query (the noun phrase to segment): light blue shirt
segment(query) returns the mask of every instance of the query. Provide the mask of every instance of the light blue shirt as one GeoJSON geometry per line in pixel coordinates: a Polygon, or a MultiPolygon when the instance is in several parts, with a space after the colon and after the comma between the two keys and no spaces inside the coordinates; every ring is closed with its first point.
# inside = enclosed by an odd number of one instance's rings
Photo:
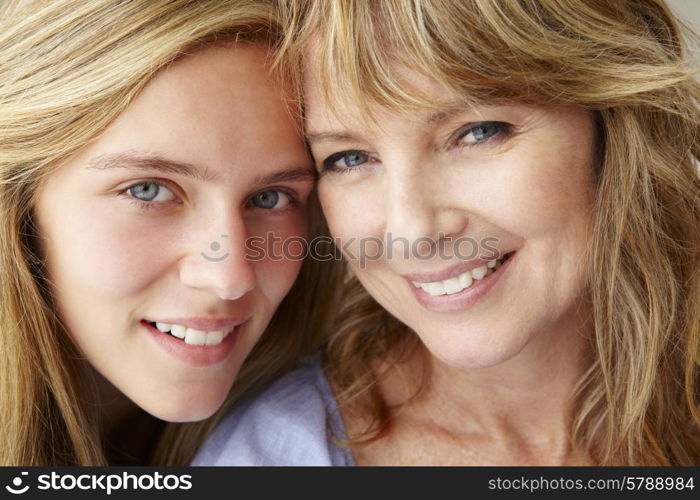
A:
{"type": "Polygon", "coordinates": [[[263,392],[235,407],[219,424],[196,455],[192,465],[205,466],[243,465],[256,466],[344,466],[355,465],[349,449],[335,445],[333,439],[346,439],[346,434],[329,383],[323,372],[320,355],[281,378],[263,392]]]}

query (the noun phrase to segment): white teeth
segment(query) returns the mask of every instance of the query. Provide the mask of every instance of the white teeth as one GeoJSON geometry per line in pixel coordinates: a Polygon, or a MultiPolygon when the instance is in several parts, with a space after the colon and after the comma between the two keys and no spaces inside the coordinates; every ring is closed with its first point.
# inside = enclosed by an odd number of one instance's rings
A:
{"type": "Polygon", "coordinates": [[[232,329],[227,331],[223,330],[211,331],[210,332],[191,329],[181,325],[156,322],[155,325],[158,330],[164,333],[169,333],[173,336],[180,339],[184,339],[184,342],[190,345],[199,345],[214,346],[218,345],[231,333],[232,329]]]}
{"type": "Polygon", "coordinates": [[[428,293],[433,296],[445,295],[445,291],[444,282],[434,282],[432,283],[422,284],[422,288],[428,293]]]}
{"type": "Polygon", "coordinates": [[[471,273],[472,272],[466,272],[464,273],[458,277],[459,279],[460,285],[463,289],[467,288],[472,285],[473,279],[471,273]]]}
{"type": "Polygon", "coordinates": [[[156,322],[156,328],[160,331],[165,333],[170,331],[172,325],[166,323],[162,323],[156,322]]]}
{"type": "Polygon", "coordinates": [[[474,280],[481,280],[486,276],[494,272],[500,265],[505,256],[501,256],[500,258],[489,261],[485,264],[464,273],[456,277],[441,281],[425,283],[412,281],[413,285],[422,289],[432,296],[437,296],[458,293],[471,286],[474,280]]]}
{"type": "Polygon", "coordinates": [[[223,331],[215,331],[213,332],[209,332],[206,336],[205,344],[208,345],[217,345],[221,343],[223,339],[223,331]]]}
{"type": "Polygon", "coordinates": [[[483,265],[472,270],[472,274],[473,278],[479,280],[485,277],[488,269],[486,265],[483,265]]]}
{"type": "Polygon", "coordinates": [[[452,294],[460,292],[463,288],[460,284],[459,277],[444,281],[444,289],[446,294],[452,294]]]}
{"type": "Polygon", "coordinates": [[[206,341],[207,333],[204,331],[196,330],[188,328],[184,339],[185,343],[192,345],[205,345],[206,341]]]}
{"type": "Polygon", "coordinates": [[[186,327],[179,325],[173,325],[170,332],[171,334],[172,335],[178,338],[183,339],[185,338],[187,329],[186,327]]]}

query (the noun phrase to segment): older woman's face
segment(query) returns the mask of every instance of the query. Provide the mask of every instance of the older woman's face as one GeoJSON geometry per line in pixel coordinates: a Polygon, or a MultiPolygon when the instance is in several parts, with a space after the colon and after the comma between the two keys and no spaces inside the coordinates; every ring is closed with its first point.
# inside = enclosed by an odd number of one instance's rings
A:
{"type": "Polygon", "coordinates": [[[133,401],[153,415],[172,421],[190,421],[207,417],[221,405],[241,365],[297,276],[299,262],[260,255],[270,232],[280,239],[306,235],[306,201],[314,183],[313,166],[283,97],[265,68],[266,49],[240,45],[210,48],[181,59],[157,75],[103,135],[51,174],[38,194],[36,216],[59,313],[81,352],[96,370],[133,401]],[[257,238],[257,248],[246,243],[247,238],[257,238]]]}
{"type": "MultiPolygon", "coordinates": [[[[484,106],[399,114],[379,108],[370,109],[377,126],[358,126],[361,109],[344,109],[342,117],[331,113],[318,89],[318,76],[312,71],[306,76],[307,134],[320,176],[319,193],[333,236],[339,238],[356,275],[369,292],[387,310],[415,331],[433,354],[451,366],[466,368],[493,366],[513,357],[542,332],[563,327],[573,318],[586,286],[585,252],[592,208],[592,156],[595,128],[589,112],[573,107],[534,107],[523,105],[484,106]],[[384,242],[381,257],[378,243],[379,239],[384,242]]],[[[412,84],[443,103],[450,92],[433,81],[411,74],[412,84]]]]}

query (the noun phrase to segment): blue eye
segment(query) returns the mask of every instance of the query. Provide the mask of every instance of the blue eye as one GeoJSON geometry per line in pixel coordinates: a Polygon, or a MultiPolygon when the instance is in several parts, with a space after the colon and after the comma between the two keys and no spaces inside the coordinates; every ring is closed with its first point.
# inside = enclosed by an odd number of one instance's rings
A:
{"type": "Polygon", "coordinates": [[[283,209],[288,206],[291,202],[290,196],[280,191],[274,190],[268,190],[260,193],[252,197],[250,201],[250,204],[256,207],[268,210],[274,209],[279,210],[283,209]]]}
{"type": "Polygon", "coordinates": [[[171,190],[161,184],[151,181],[144,182],[134,185],[127,189],[127,193],[140,201],[149,202],[163,202],[172,201],[175,197],[171,190]]]}
{"type": "Polygon", "coordinates": [[[471,145],[472,144],[477,144],[484,142],[502,132],[505,132],[509,130],[510,125],[506,123],[493,121],[491,122],[482,122],[470,125],[459,133],[458,138],[458,142],[471,145]]]}
{"type": "Polygon", "coordinates": [[[360,166],[369,161],[369,155],[361,151],[351,150],[353,151],[346,151],[335,153],[323,161],[323,171],[336,169],[339,170],[346,169],[360,166]]]}

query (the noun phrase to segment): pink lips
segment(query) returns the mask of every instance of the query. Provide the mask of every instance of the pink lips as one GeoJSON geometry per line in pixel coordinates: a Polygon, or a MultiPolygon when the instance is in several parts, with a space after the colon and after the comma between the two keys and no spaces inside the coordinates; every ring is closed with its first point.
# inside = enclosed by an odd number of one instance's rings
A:
{"type": "Polygon", "coordinates": [[[226,336],[219,345],[207,346],[191,345],[169,334],[160,331],[147,320],[141,320],[141,326],[151,339],[170,356],[192,367],[201,367],[212,366],[222,362],[229,357],[242,330],[245,326],[245,319],[235,318],[219,318],[215,319],[199,318],[171,318],[157,321],[162,323],[178,324],[191,328],[206,331],[213,331],[218,330],[233,331],[226,336]]]}
{"type": "MultiPolygon", "coordinates": [[[[510,267],[512,263],[516,258],[518,252],[512,252],[505,261],[504,260],[496,270],[480,280],[475,280],[471,286],[457,293],[449,295],[432,296],[420,288],[416,288],[413,284],[409,284],[419,304],[429,310],[437,312],[448,312],[465,310],[472,307],[494,287],[510,267]]],[[[456,266],[449,268],[450,273],[442,272],[445,276],[444,280],[458,275],[476,266],[455,272],[456,266]]],[[[403,275],[404,277],[411,276],[421,276],[420,282],[440,281],[432,277],[433,275],[425,274],[427,275],[403,275]],[[424,276],[429,276],[431,280],[426,280],[424,276]]]]}

